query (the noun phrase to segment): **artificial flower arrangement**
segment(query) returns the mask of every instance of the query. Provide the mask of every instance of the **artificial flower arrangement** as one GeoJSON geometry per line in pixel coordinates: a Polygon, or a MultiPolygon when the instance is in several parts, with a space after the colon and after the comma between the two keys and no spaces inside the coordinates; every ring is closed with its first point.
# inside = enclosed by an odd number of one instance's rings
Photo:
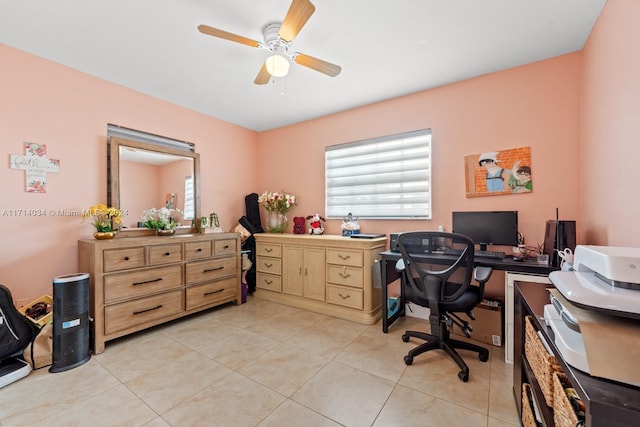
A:
{"type": "Polygon", "coordinates": [[[296,198],[294,195],[284,192],[280,193],[274,192],[269,192],[265,191],[258,199],[259,204],[263,206],[268,212],[275,212],[280,214],[284,214],[293,208],[296,204],[296,198]]]}
{"type": "Polygon", "coordinates": [[[122,210],[102,204],[99,204],[92,206],[83,213],[83,220],[91,218],[93,219],[93,224],[97,232],[113,232],[113,224],[120,224],[121,220],[122,210]]]}
{"type": "Polygon", "coordinates": [[[287,226],[287,217],[284,215],[296,205],[296,197],[293,195],[282,191],[281,193],[275,192],[269,192],[265,191],[258,199],[258,203],[264,207],[268,214],[268,231],[274,233],[284,233],[287,226]]]}
{"type": "Polygon", "coordinates": [[[143,211],[142,220],[144,227],[159,230],[172,230],[179,224],[173,220],[176,214],[181,212],[177,209],[171,209],[164,207],[159,209],[153,208],[143,211]]]}

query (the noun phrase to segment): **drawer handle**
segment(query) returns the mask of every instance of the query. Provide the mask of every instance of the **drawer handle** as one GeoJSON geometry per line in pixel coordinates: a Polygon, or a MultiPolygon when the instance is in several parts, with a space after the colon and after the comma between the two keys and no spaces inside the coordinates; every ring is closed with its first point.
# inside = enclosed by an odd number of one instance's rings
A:
{"type": "Polygon", "coordinates": [[[223,289],[221,289],[214,291],[204,293],[204,296],[208,296],[214,294],[220,293],[224,291],[224,287],[223,289]]]}
{"type": "Polygon", "coordinates": [[[265,261],[265,265],[267,268],[271,268],[273,265],[272,263],[266,263],[265,261]]]}
{"type": "Polygon", "coordinates": [[[339,272],[339,276],[340,276],[345,279],[351,276],[349,275],[351,274],[347,273],[346,266],[343,266],[342,270],[343,271],[339,272]]]}
{"type": "Polygon", "coordinates": [[[136,286],[151,283],[158,282],[164,279],[160,278],[157,278],[151,280],[140,282],[135,282],[131,284],[134,286],[136,286]]]}
{"type": "Polygon", "coordinates": [[[273,249],[271,248],[265,248],[265,250],[264,248],[265,252],[269,253],[273,251],[273,249]]]}
{"type": "Polygon", "coordinates": [[[340,294],[342,293],[338,293],[338,296],[344,300],[348,299],[350,298],[350,294],[346,295],[347,296],[340,294]]]}
{"type": "Polygon", "coordinates": [[[201,248],[199,248],[195,251],[197,252],[201,252],[204,250],[201,248]]]}
{"type": "Polygon", "coordinates": [[[167,252],[163,255],[165,256],[169,256],[172,254],[169,252],[167,252]]]}
{"type": "Polygon", "coordinates": [[[124,257],[124,261],[128,261],[130,259],[129,256],[125,256],[127,257],[124,257]]]}
{"type": "Polygon", "coordinates": [[[273,283],[273,282],[274,281],[270,280],[265,279],[265,283],[269,285],[273,283]]]}
{"type": "Polygon", "coordinates": [[[156,305],[158,306],[147,309],[138,311],[134,311],[133,314],[136,315],[151,311],[159,309],[163,307],[163,305],[156,305]]]}
{"type": "Polygon", "coordinates": [[[229,247],[229,245],[225,245],[224,248],[224,249],[228,249],[229,247]]]}
{"type": "Polygon", "coordinates": [[[212,272],[214,271],[218,271],[224,269],[224,266],[221,266],[219,267],[208,269],[203,270],[204,273],[212,272]]]}
{"type": "Polygon", "coordinates": [[[338,254],[338,257],[342,260],[346,260],[350,259],[350,255],[342,256],[344,255],[338,254]]]}

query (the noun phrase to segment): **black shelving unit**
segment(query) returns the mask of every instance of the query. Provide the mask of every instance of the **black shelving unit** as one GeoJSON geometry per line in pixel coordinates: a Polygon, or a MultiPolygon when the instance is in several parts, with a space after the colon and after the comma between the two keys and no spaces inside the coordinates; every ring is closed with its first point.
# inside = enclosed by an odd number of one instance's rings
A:
{"type": "Polygon", "coordinates": [[[545,324],[543,318],[544,305],[549,304],[549,295],[546,289],[552,285],[528,282],[516,282],[514,304],[514,369],[513,390],[518,412],[522,416],[522,384],[526,382],[531,385],[532,393],[541,414],[543,426],[554,426],[553,409],[547,406],[539,385],[524,354],[524,343],[525,329],[524,318],[528,315],[532,317],[534,327],[541,332],[571,384],[576,390],[586,407],[586,426],[629,427],[640,425],[640,388],[616,382],[594,377],[572,367],[565,362],[554,342],[553,333],[545,324]]]}

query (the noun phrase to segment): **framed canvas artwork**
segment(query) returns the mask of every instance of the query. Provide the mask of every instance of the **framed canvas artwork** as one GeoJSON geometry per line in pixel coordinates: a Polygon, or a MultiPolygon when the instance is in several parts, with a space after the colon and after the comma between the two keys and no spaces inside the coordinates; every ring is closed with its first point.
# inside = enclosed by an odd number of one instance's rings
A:
{"type": "Polygon", "coordinates": [[[464,157],[465,158],[466,196],[471,197],[528,193],[532,192],[533,188],[530,146],[496,151],[489,151],[464,157]]]}

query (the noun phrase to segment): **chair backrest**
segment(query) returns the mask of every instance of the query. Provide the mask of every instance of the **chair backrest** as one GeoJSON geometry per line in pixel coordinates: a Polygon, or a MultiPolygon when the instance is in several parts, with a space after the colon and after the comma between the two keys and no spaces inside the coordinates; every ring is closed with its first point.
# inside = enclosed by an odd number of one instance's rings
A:
{"type": "Polygon", "coordinates": [[[399,234],[398,243],[405,269],[405,275],[407,283],[415,294],[431,301],[453,301],[460,297],[469,287],[473,276],[474,264],[474,243],[469,237],[460,234],[430,231],[416,231],[399,234]],[[463,274],[461,281],[458,275],[456,282],[460,284],[452,293],[448,294],[445,285],[459,269],[463,274]],[[436,264],[433,260],[433,254],[441,254],[442,258],[436,264]],[[425,259],[425,255],[431,255],[430,259],[425,259]]]}

